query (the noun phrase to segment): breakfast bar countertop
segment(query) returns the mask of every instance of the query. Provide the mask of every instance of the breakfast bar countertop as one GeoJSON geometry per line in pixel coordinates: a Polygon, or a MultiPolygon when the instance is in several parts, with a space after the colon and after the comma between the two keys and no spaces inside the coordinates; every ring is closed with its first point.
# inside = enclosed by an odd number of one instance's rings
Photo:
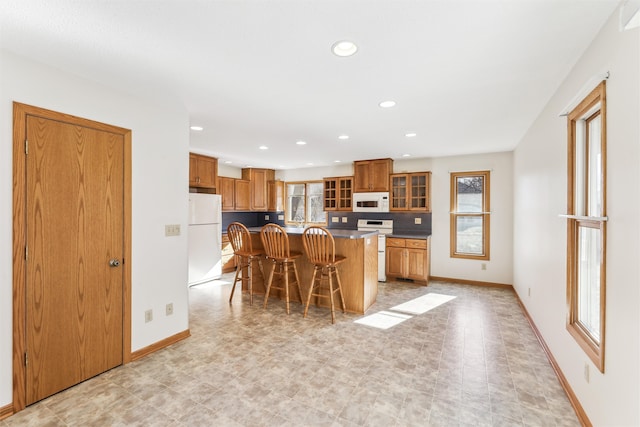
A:
{"type": "MultiPolygon", "coordinates": [[[[328,229],[334,238],[359,239],[371,236],[377,235],[379,233],[376,231],[362,231],[342,229],[328,229]]],[[[289,234],[296,235],[302,235],[305,229],[304,227],[295,227],[287,226],[283,229],[289,234]]],[[[262,227],[249,227],[248,230],[253,233],[259,233],[262,227]]]]}

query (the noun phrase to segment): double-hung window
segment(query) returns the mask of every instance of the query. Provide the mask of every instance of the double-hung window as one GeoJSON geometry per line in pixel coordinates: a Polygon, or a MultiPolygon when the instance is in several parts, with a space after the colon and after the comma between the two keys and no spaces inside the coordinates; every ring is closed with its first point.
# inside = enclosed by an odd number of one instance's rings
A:
{"type": "Polygon", "coordinates": [[[478,171],[476,172],[452,172],[451,176],[450,243],[450,257],[489,260],[489,217],[490,209],[489,205],[490,171],[478,171]]]}
{"type": "Polygon", "coordinates": [[[326,214],[323,210],[323,197],[324,185],[322,181],[312,182],[290,182],[286,183],[286,205],[285,210],[286,218],[285,223],[298,225],[301,224],[319,224],[326,225],[327,221],[326,214]]]}
{"type": "Polygon", "coordinates": [[[568,304],[567,329],[599,369],[604,373],[605,288],[606,197],[606,133],[605,82],[603,82],[568,114],[568,178],[567,245],[567,292],[568,304]]]}

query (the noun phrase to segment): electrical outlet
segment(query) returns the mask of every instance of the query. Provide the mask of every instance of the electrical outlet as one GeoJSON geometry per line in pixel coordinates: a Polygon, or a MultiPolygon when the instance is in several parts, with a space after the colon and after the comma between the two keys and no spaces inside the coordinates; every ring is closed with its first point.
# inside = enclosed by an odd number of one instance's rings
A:
{"type": "Polygon", "coordinates": [[[421,218],[418,217],[414,219],[414,224],[419,225],[422,223],[421,218]]]}
{"type": "Polygon", "coordinates": [[[487,267],[486,263],[482,263],[481,266],[481,270],[486,270],[487,268],[487,267]]]}
{"type": "Polygon", "coordinates": [[[590,364],[586,363],[584,365],[584,373],[583,371],[584,378],[587,383],[589,383],[590,377],[589,365],[590,364]]]}
{"type": "Polygon", "coordinates": [[[173,314],[173,303],[170,303],[166,304],[166,316],[169,316],[173,314]]]}
{"type": "Polygon", "coordinates": [[[153,319],[153,313],[152,309],[150,309],[145,311],[145,323],[151,322],[153,319]]]}
{"type": "Polygon", "coordinates": [[[180,225],[178,224],[167,224],[169,225],[165,225],[165,236],[169,237],[170,236],[179,236],[180,234],[180,225]]]}
{"type": "Polygon", "coordinates": [[[347,223],[348,221],[348,217],[341,217],[342,224],[343,223],[347,223]]]}
{"type": "Polygon", "coordinates": [[[267,221],[271,218],[270,217],[269,215],[265,215],[265,221],[267,221]]]}
{"type": "Polygon", "coordinates": [[[332,223],[338,223],[339,221],[339,217],[332,217],[331,220],[332,223]]]}
{"type": "Polygon", "coordinates": [[[278,220],[284,220],[284,215],[278,215],[278,220]]]}

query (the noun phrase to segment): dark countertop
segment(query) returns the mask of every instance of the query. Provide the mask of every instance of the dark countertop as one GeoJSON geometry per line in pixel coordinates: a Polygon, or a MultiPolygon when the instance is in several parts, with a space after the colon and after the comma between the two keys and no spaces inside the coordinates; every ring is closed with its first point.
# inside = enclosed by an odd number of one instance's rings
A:
{"type": "MultiPolygon", "coordinates": [[[[376,231],[359,231],[355,230],[335,229],[328,229],[334,238],[360,239],[365,237],[377,235],[379,233],[376,231]]],[[[302,235],[304,231],[305,227],[283,227],[287,234],[296,235],[302,235]]],[[[248,230],[253,233],[259,233],[262,227],[249,227],[248,230]]]]}

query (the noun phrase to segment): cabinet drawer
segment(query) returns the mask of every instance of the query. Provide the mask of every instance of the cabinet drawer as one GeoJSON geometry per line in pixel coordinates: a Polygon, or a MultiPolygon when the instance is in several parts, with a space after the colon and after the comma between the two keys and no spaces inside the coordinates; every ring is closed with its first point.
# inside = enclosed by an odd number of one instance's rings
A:
{"type": "Polygon", "coordinates": [[[386,246],[389,247],[405,247],[405,240],[407,239],[397,238],[386,238],[386,246]]]}
{"type": "Polygon", "coordinates": [[[426,249],[427,245],[427,242],[425,238],[425,240],[419,239],[406,239],[406,247],[409,248],[419,248],[426,249]]]}

